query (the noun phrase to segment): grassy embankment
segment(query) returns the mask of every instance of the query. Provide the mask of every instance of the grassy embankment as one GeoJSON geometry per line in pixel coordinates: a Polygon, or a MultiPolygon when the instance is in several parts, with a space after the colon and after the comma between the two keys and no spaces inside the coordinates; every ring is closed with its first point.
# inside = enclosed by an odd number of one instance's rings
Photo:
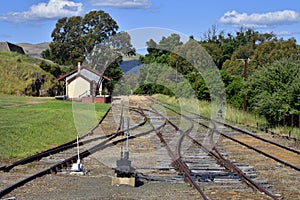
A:
{"type": "Polygon", "coordinates": [[[32,154],[66,142],[76,138],[77,130],[81,130],[79,134],[83,134],[86,131],[95,126],[98,119],[107,111],[109,104],[80,104],[78,103],[74,105],[72,102],[60,101],[56,101],[51,98],[18,97],[0,95],[0,158],[18,158],[28,156],[32,154]],[[75,120],[74,114],[79,117],[75,120]]]}
{"type": "Polygon", "coordinates": [[[20,53],[0,51],[0,75],[1,73],[0,80],[0,93],[3,94],[30,94],[32,85],[37,78],[43,77],[44,82],[40,89],[53,88],[56,84],[54,76],[47,72],[46,72],[40,68],[40,63],[43,61],[50,65],[54,65],[52,62],[41,59],[35,58],[26,55],[18,54],[20,53]]]}
{"type": "MultiPolygon", "coordinates": [[[[234,124],[246,126],[249,128],[253,129],[257,128],[257,122],[259,126],[265,126],[267,123],[266,119],[244,111],[235,108],[227,105],[225,110],[226,112],[224,116],[226,121],[234,124]]],[[[154,95],[154,97],[168,104],[172,105],[176,105],[180,108],[189,111],[194,112],[198,111],[198,113],[209,118],[212,117],[212,107],[211,103],[204,101],[198,101],[198,106],[193,99],[189,99],[179,100],[172,97],[172,98],[162,95],[154,95]]],[[[276,127],[278,128],[271,129],[271,131],[288,136],[290,131],[290,136],[295,138],[300,139],[300,128],[284,127],[276,127]]],[[[213,116],[215,118],[217,116],[213,116]]]]}

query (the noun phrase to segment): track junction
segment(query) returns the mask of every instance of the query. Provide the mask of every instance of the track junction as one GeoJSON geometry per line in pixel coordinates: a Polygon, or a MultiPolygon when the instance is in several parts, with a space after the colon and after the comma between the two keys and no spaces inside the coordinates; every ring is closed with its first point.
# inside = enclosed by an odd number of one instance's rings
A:
{"type": "MultiPolygon", "coordinates": [[[[79,138],[81,149],[80,158],[84,160],[84,166],[88,166],[88,158],[92,157],[109,168],[113,169],[126,140],[124,133],[129,131],[129,145],[130,158],[136,170],[136,176],[139,182],[189,183],[198,193],[198,199],[230,199],[234,198],[269,199],[296,199],[300,197],[300,155],[299,147],[293,148],[271,141],[249,131],[231,125],[208,119],[196,113],[179,110],[176,106],[164,104],[150,97],[138,97],[139,100],[123,97],[114,100],[111,107],[106,114],[93,129],[79,138]],[[130,128],[122,128],[121,123],[123,116],[130,117],[130,128]]],[[[9,197],[12,191],[16,195],[20,187],[37,178],[50,174],[67,174],[71,165],[77,161],[76,148],[76,139],[68,143],[6,165],[0,168],[3,174],[17,173],[20,166],[29,166],[30,170],[23,170],[24,177],[7,186],[3,184],[0,193],[0,198],[9,197]]],[[[87,174],[93,174],[93,168],[87,174]]],[[[103,172],[110,176],[109,172],[103,172]]]]}

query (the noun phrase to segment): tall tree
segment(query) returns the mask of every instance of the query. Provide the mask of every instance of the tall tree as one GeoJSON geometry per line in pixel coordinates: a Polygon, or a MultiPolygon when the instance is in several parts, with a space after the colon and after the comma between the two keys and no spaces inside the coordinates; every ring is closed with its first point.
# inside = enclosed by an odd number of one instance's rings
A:
{"type": "Polygon", "coordinates": [[[170,36],[166,37],[162,37],[162,38],[159,43],[158,46],[158,47],[162,53],[164,52],[169,53],[173,51],[175,47],[183,44],[180,40],[180,36],[177,34],[171,34],[170,36]]]}
{"type": "Polygon", "coordinates": [[[51,35],[51,36],[53,40],[50,44],[50,50],[52,54],[52,57],[53,61],[59,64],[71,64],[73,60],[76,64],[76,62],[80,61],[76,59],[82,59],[81,55],[83,54],[83,50],[80,48],[82,45],[81,43],[77,43],[81,41],[82,30],[81,27],[81,22],[82,18],[78,16],[79,17],[72,17],[68,19],[67,17],[62,18],[57,21],[56,26],[51,35]]]}
{"type": "Polygon", "coordinates": [[[83,34],[85,42],[84,45],[86,48],[86,52],[88,53],[97,45],[103,43],[103,41],[116,34],[117,31],[119,27],[118,26],[116,21],[107,13],[101,10],[97,11],[92,11],[85,15],[83,19],[82,20],[82,27],[84,35],[83,34]]]}
{"type": "Polygon", "coordinates": [[[90,53],[94,46],[102,42],[106,39],[115,34],[118,29],[117,23],[113,20],[109,14],[104,12],[105,11],[92,11],[87,14],[83,18],[79,16],[70,17],[70,18],[65,17],[58,20],[56,26],[51,35],[53,41],[50,44],[50,49],[53,61],[54,61],[60,64],[70,65],[71,64],[75,65],[79,61],[83,61],[88,53],[90,53]]]}
{"type": "Polygon", "coordinates": [[[220,69],[222,68],[222,59],[220,58],[222,58],[221,54],[222,56],[222,51],[220,47],[217,43],[209,42],[201,43],[200,41],[200,45],[205,48],[205,49],[212,58],[217,67],[220,69]]]}
{"type": "Polygon", "coordinates": [[[224,90],[224,86],[221,79],[220,75],[216,66],[206,50],[196,41],[191,38],[188,42],[180,46],[176,47],[174,52],[171,56],[170,61],[170,65],[183,75],[187,75],[192,73],[197,74],[195,75],[189,75],[189,80],[193,84],[196,82],[198,82],[194,87],[196,93],[198,97],[202,97],[207,99],[207,89],[208,87],[210,99],[214,101],[217,100],[220,104],[223,99],[225,95],[224,90]],[[201,75],[202,77],[201,79],[197,75],[201,75]]]}

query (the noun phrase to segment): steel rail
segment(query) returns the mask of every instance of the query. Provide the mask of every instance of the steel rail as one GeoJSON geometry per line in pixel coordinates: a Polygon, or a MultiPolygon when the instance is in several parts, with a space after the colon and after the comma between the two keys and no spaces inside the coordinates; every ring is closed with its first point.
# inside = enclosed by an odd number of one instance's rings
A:
{"type": "MultiPolygon", "coordinates": [[[[202,149],[206,152],[211,156],[215,158],[218,162],[226,168],[231,170],[237,173],[239,177],[243,179],[248,185],[253,186],[258,190],[261,192],[265,193],[266,195],[270,197],[274,200],[277,200],[277,197],[276,197],[267,190],[259,185],[248,176],[240,169],[238,167],[228,160],[221,155],[215,146],[214,146],[212,150],[207,149],[206,147],[201,144],[196,140],[193,138],[188,134],[185,135],[189,138],[202,149]]],[[[218,130],[216,130],[216,126],[213,122],[214,127],[212,128],[208,127],[210,130],[211,131],[210,136],[210,141],[212,141],[213,133],[218,130]]]]}
{"type": "MultiPolygon", "coordinates": [[[[300,167],[296,166],[278,158],[272,155],[262,151],[245,143],[233,138],[233,137],[228,136],[227,134],[217,130],[215,132],[231,140],[257,152],[280,163],[292,168],[298,171],[300,171],[300,167]]],[[[288,151],[298,154],[300,153],[299,151],[282,145],[265,139],[255,135],[251,133],[250,132],[239,128],[228,124],[221,123],[217,121],[213,120],[211,120],[212,122],[219,123],[230,128],[239,132],[241,132],[253,137],[257,139],[276,146],[288,151]]],[[[193,119],[174,110],[175,109],[169,108],[169,107],[162,104],[161,105],[177,114],[181,115],[186,118],[198,123],[199,124],[207,128],[211,128],[209,126],[203,123],[196,121],[193,119]]],[[[193,113],[194,114],[204,119],[209,119],[200,115],[193,113]]]]}
{"type": "Polygon", "coordinates": [[[219,152],[215,146],[212,150],[210,150],[208,149],[196,140],[190,136],[188,134],[187,138],[188,137],[203,150],[213,157],[223,166],[227,169],[233,171],[237,173],[239,177],[243,179],[248,185],[253,186],[258,190],[261,192],[265,193],[266,195],[270,197],[274,200],[277,200],[277,197],[276,197],[264,188],[262,187],[254,181],[248,176],[239,168],[230,161],[223,157],[219,152]]]}
{"type": "MultiPolygon", "coordinates": [[[[44,157],[58,153],[71,148],[76,147],[76,145],[77,139],[76,139],[63,144],[58,146],[44,151],[16,161],[6,166],[1,166],[0,171],[8,172],[15,167],[19,165],[24,165],[32,162],[37,161],[44,157]]],[[[88,143],[96,140],[97,139],[103,139],[111,136],[114,135],[124,134],[124,132],[138,128],[139,126],[143,126],[146,122],[147,120],[146,116],[142,116],[144,118],[142,122],[132,127],[131,127],[127,130],[122,130],[118,127],[117,131],[111,134],[94,139],[89,140],[84,142],[80,142],[79,145],[81,146],[88,143]]],[[[79,137],[79,141],[90,135],[99,127],[108,114],[111,109],[111,106],[107,111],[102,117],[95,127],[94,127],[85,134],[83,136],[79,137]]],[[[137,110],[138,109],[130,108],[133,111],[138,113],[142,115],[142,113],[137,110]]]]}
{"type": "MultiPolygon", "coordinates": [[[[192,186],[199,192],[201,196],[204,200],[208,200],[207,196],[204,193],[200,187],[194,180],[190,174],[190,170],[188,167],[179,155],[177,155],[174,153],[173,152],[168,144],[163,137],[163,136],[160,130],[156,129],[150,121],[150,124],[153,128],[159,138],[161,142],[162,143],[163,143],[167,150],[169,155],[172,159],[175,165],[178,165],[174,168],[176,168],[180,170],[180,172],[183,172],[185,177],[185,180],[187,180],[191,186],[192,186]]],[[[179,130],[179,127],[175,128],[177,126],[171,122],[173,127],[178,130],[179,130]]],[[[161,116],[160,113],[155,113],[161,116]]],[[[166,123],[167,121],[167,120],[164,116],[165,120],[166,123]]]]}
{"type": "MultiPolygon", "coordinates": [[[[199,114],[188,111],[185,111],[191,114],[195,115],[205,120],[210,121],[214,121],[214,122],[225,126],[232,129],[243,133],[253,137],[255,138],[279,147],[285,149],[285,150],[293,152],[297,154],[300,154],[300,151],[296,149],[291,148],[280,144],[266,139],[258,136],[249,131],[245,130],[235,126],[231,125],[232,124],[223,123],[219,121],[212,119],[210,119],[204,116],[200,115],[199,114]]],[[[161,102],[159,100],[148,97],[149,100],[153,102],[159,103],[162,106],[178,114],[179,114],[177,111],[169,107],[171,105],[167,106],[161,102]]]]}
{"type": "MultiPolygon", "coordinates": [[[[203,150],[216,159],[222,165],[226,168],[231,170],[235,172],[249,185],[254,187],[261,192],[265,193],[268,196],[274,200],[277,200],[278,198],[262,187],[245,174],[236,166],[228,160],[223,157],[218,151],[216,147],[213,147],[213,150],[209,150],[196,140],[189,135],[190,134],[185,134],[185,136],[189,138],[203,150]]],[[[184,117],[190,121],[199,123],[200,125],[204,125],[207,128],[211,130],[210,139],[211,137],[210,141],[212,141],[213,134],[214,132],[218,132],[219,134],[223,134],[216,130],[216,126],[214,122],[213,123],[213,128],[210,127],[206,125],[202,124],[189,117],[182,114],[178,113],[175,111],[175,113],[179,115],[184,117]]],[[[167,122],[173,126],[176,127],[176,125],[172,123],[168,122],[169,121],[166,117],[165,120],[167,120],[167,122]]],[[[174,113],[174,110],[172,110],[173,111],[174,113]]]]}
{"type": "Polygon", "coordinates": [[[280,144],[266,139],[258,136],[254,134],[249,131],[241,129],[235,126],[228,124],[223,124],[223,125],[232,129],[243,133],[255,138],[271,144],[277,146],[281,148],[292,152],[298,154],[300,154],[300,151],[297,150],[280,144]]]}
{"type": "MultiPolygon", "coordinates": [[[[77,154],[75,155],[70,157],[46,169],[36,173],[26,178],[25,178],[18,182],[0,191],[0,198],[8,194],[12,191],[21,186],[39,177],[41,177],[47,174],[54,173],[56,173],[61,169],[70,164],[68,163],[73,163],[77,161],[78,156],[77,154]]],[[[94,146],[89,149],[84,151],[79,154],[80,158],[84,158],[95,153],[96,152],[115,145],[122,142],[126,141],[126,137],[115,141],[109,142],[118,136],[121,135],[122,131],[116,133],[111,135],[109,138],[94,146]]],[[[149,130],[144,132],[129,136],[128,139],[133,139],[139,137],[144,136],[154,131],[151,129],[149,130]]],[[[164,123],[157,128],[160,129],[164,126],[165,126],[165,123],[164,123]]],[[[127,130],[123,130],[124,132],[127,130]]]]}
{"type": "Polygon", "coordinates": [[[252,146],[238,140],[223,133],[219,131],[215,131],[217,132],[224,137],[233,141],[248,148],[257,152],[265,156],[274,160],[291,168],[295,170],[300,171],[300,167],[294,165],[289,163],[274,156],[258,149],[252,146]]]}

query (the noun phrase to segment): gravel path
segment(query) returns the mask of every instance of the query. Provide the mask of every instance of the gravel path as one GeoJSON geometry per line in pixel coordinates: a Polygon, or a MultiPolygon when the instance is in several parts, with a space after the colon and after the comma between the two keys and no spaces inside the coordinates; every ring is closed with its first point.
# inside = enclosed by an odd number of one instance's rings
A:
{"type": "Polygon", "coordinates": [[[111,186],[111,177],[84,176],[82,177],[77,176],[61,175],[47,175],[47,176],[37,179],[14,191],[6,197],[16,197],[16,199],[32,200],[41,199],[49,200],[77,199],[115,199],[127,199],[125,200],[134,199],[174,199],[198,199],[199,195],[191,188],[186,184],[173,183],[143,182],[143,185],[135,188],[125,185],[115,186],[111,186]]]}

